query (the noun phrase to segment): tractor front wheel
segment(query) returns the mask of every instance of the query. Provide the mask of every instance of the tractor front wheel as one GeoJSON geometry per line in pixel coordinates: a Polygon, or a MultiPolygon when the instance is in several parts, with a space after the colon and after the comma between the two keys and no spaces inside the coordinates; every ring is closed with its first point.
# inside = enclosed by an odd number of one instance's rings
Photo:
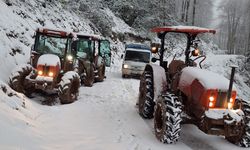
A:
{"type": "Polygon", "coordinates": [[[25,85],[25,78],[30,74],[33,69],[34,68],[30,65],[26,64],[21,66],[20,66],[14,70],[11,74],[9,78],[9,86],[14,90],[18,92],[24,93],[27,96],[29,96],[33,90],[35,88],[30,88],[30,85],[25,85]]]}
{"type": "Polygon", "coordinates": [[[178,99],[178,97],[173,94],[169,93],[165,94],[167,95],[161,95],[157,100],[156,107],[155,105],[154,124],[155,134],[156,136],[161,142],[169,144],[177,142],[180,136],[181,126],[181,120],[182,122],[181,115],[181,103],[178,99]]]}
{"type": "Polygon", "coordinates": [[[154,108],[155,103],[153,99],[154,99],[153,79],[153,77],[152,72],[146,71],[145,70],[141,77],[140,83],[139,94],[139,98],[138,102],[139,108],[139,113],[142,117],[146,119],[150,119],[153,118],[154,108]]]}
{"type": "Polygon", "coordinates": [[[62,104],[66,104],[74,102],[77,98],[79,94],[80,81],[80,77],[79,76],[76,72],[72,71],[68,71],[70,72],[65,73],[62,78],[59,84],[58,94],[60,101],[62,104]]]}
{"type": "Polygon", "coordinates": [[[236,109],[241,109],[244,113],[244,120],[243,124],[242,131],[238,136],[228,137],[226,137],[227,140],[232,143],[239,146],[244,147],[250,147],[250,103],[248,103],[242,100],[236,99],[235,101],[236,109]]]}

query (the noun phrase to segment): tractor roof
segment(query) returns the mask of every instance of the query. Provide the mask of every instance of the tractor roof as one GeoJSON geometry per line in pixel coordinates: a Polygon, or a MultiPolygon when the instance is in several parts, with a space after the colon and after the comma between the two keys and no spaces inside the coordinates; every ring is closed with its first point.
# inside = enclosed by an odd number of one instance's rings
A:
{"type": "Polygon", "coordinates": [[[75,35],[71,33],[73,32],[70,32],[58,30],[45,28],[38,28],[36,32],[37,32],[50,36],[66,37],[72,36],[73,38],[74,36],[75,35]]]}
{"type": "Polygon", "coordinates": [[[94,40],[100,40],[104,39],[102,36],[93,34],[87,34],[77,33],[77,37],[80,38],[90,38],[94,40]]]}
{"type": "Polygon", "coordinates": [[[150,30],[153,32],[159,33],[164,32],[171,32],[182,33],[193,34],[195,35],[201,33],[211,33],[215,34],[216,32],[216,31],[212,29],[204,28],[193,26],[166,26],[162,27],[156,27],[150,30]]]}

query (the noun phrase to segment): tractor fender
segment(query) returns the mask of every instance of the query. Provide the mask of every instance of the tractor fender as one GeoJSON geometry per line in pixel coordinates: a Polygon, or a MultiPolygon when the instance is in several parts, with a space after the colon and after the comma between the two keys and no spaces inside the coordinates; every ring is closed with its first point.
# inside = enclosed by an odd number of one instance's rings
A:
{"type": "Polygon", "coordinates": [[[93,67],[92,63],[88,60],[84,61],[83,62],[84,69],[88,70],[90,67],[93,67]]]}
{"type": "Polygon", "coordinates": [[[164,89],[164,87],[166,87],[167,82],[166,80],[165,69],[162,67],[158,65],[152,64],[147,64],[145,67],[144,71],[147,71],[152,72],[153,82],[154,99],[155,102],[156,100],[160,94],[161,94],[164,89]]]}
{"type": "Polygon", "coordinates": [[[104,59],[100,56],[98,56],[97,61],[97,66],[96,67],[98,68],[104,64],[104,59]]]}

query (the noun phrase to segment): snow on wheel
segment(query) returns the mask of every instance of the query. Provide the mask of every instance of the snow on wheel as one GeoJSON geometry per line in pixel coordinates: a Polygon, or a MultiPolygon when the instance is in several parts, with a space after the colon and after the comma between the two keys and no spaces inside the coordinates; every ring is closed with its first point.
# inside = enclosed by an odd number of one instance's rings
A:
{"type": "Polygon", "coordinates": [[[242,125],[242,132],[237,136],[230,137],[226,137],[227,140],[232,143],[239,146],[244,147],[250,147],[250,103],[248,103],[242,100],[236,99],[235,102],[236,107],[238,107],[235,109],[239,109],[240,108],[244,113],[244,121],[242,125]]]}
{"type": "Polygon", "coordinates": [[[177,142],[180,136],[181,126],[181,104],[178,99],[174,94],[168,93],[165,95],[159,96],[155,107],[154,120],[154,124],[155,134],[156,136],[161,142],[169,144],[177,142]]]}
{"type": "Polygon", "coordinates": [[[73,102],[78,99],[77,98],[79,93],[80,82],[80,78],[79,76],[76,72],[72,71],[68,71],[70,72],[65,73],[62,78],[59,84],[58,93],[59,98],[61,103],[64,104],[72,103],[73,102]]]}
{"type": "Polygon", "coordinates": [[[98,77],[96,79],[96,81],[101,82],[104,80],[105,76],[105,66],[103,63],[98,69],[97,71],[99,72],[97,73],[98,77]]]}
{"type": "Polygon", "coordinates": [[[154,97],[153,80],[152,76],[152,72],[146,71],[145,71],[142,76],[141,78],[139,92],[139,113],[142,117],[146,119],[150,119],[153,118],[154,108],[155,102],[153,101],[154,97]]]}
{"type": "Polygon", "coordinates": [[[20,92],[28,95],[30,91],[28,87],[29,86],[25,86],[25,77],[29,75],[33,69],[33,67],[32,66],[28,64],[25,64],[20,66],[14,70],[13,71],[10,76],[9,79],[9,86],[14,90],[18,92],[20,92]]]}

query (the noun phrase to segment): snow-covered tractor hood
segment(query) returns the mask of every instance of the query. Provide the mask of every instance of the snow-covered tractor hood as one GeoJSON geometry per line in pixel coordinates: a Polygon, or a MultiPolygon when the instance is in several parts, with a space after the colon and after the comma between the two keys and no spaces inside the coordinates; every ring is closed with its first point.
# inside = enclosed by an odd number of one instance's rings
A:
{"type": "MultiPolygon", "coordinates": [[[[202,69],[195,67],[187,67],[182,70],[182,71],[179,84],[179,87],[183,87],[190,86],[195,79],[196,79],[202,84],[205,89],[219,89],[225,91],[227,91],[229,87],[229,80],[223,76],[220,75],[204,69],[202,69]]],[[[236,90],[235,86],[234,88],[233,86],[233,90],[236,90]]]]}
{"type": "Polygon", "coordinates": [[[61,65],[60,58],[58,56],[51,54],[43,54],[45,55],[41,55],[38,59],[37,65],[37,69],[38,77],[40,76],[40,77],[44,76],[42,77],[48,77],[52,78],[57,77],[57,74],[58,76],[60,69],[61,71],[61,65]]]}
{"type": "Polygon", "coordinates": [[[53,54],[43,54],[45,55],[41,55],[38,60],[37,64],[37,68],[39,65],[52,66],[57,66],[57,64],[60,68],[61,65],[59,57],[53,54]]]}
{"type": "Polygon", "coordinates": [[[199,103],[205,107],[214,108],[226,108],[232,105],[233,105],[234,101],[236,97],[236,89],[233,85],[230,101],[230,105],[227,96],[230,81],[226,78],[220,75],[204,69],[202,69],[195,67],[187,67],[182,70],[179,82],[179,88],[182,92],[196,103],[199,103]]]}

